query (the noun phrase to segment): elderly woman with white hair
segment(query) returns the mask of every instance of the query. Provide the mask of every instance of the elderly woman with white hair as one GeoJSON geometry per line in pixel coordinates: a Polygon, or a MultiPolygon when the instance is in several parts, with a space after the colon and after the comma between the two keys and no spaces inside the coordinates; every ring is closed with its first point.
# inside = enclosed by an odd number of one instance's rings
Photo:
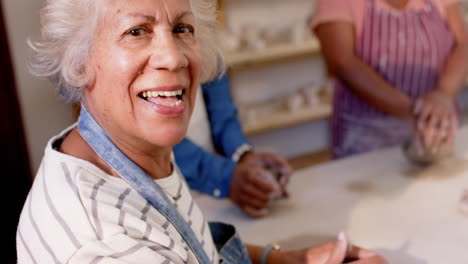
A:
{"type": "Polygon", "coordinates": [[[51,139],[46,147],[44,157],[22,212],[17,231],[17,245],[18,263],[273,263],[342,263],[345,258],[354,259],[356,263],[381,263],[381,258],[368,251],[349,245],[345,235],[341,234],[338,241],[296,251],[284,251],[251,245],[245,246],[236,234],[234,227],[220,223],[207,223],[192,197],[172,158],[172,147],[184,138],[199,83],[212,77],[220,67],[218,49],[214,45],[215,3],[207,0],[48,0],[42,11],[42,41],[30,44],[36,53],[37,61],[30,67],[33,73],[51,80],[67,102],[80,102],[82,106],[79,121],[51,139]]]}

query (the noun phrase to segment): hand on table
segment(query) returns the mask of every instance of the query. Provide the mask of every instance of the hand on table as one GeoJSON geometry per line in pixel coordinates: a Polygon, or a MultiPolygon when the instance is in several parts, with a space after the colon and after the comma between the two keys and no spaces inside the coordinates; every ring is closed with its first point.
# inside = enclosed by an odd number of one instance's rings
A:
{"type": "Polygon", "coordinates": [[[289,196],[285,188],[293,171],[286,160],[274,154],[266,153],[258,153],[249,152],[243,156],[234,170],[230,185],[229,196],[234,202],[238,204],[245,213],[253,217],[262,217],[269,213],[267,207],[269,203],[276,199],[289,196]],[[278,181],[274,174],[276,171],[279,175],[278,181]]]}
{"type": "Polygon", "coordinates": [[[287,198],[288,194],[286,188],[292,173],[292,169],[288,162],[283,158],[278,155],[271,153],[259,153],[249,152],[244,155],[240,161],[240,163],[247,163],[259,166],[275,174],[274,176],[278,177],[278,182],[282,188],[283,196],[287,198]]]}
{"type": "MultiPolygon", "coordinates": [[[[285,251],[283,257],[279,263],[285,263],[330,264],[340,264],[344,263],[363,264],[385,264],[387,263],[384,258],[368,250],[360,248],[351,244],[350,243],[345,233],[340,233],[336,242],[330,242],[301,250],[295,251],[285,251]]],[[[277,261],[270,261],[269,264],[275,263],[277,261]]]]}
{"type": "Polygon", "coordinates": [[[443,143],[448,142],[452,142],[456,133],[458,126],[458,121],[453,98],[438,90],[434,90],[416,101],[414,109],[414,113],[416,116],[416,129],[417,133],[422,139],[425,148],[432,152],[436,152],[443,143]]]}

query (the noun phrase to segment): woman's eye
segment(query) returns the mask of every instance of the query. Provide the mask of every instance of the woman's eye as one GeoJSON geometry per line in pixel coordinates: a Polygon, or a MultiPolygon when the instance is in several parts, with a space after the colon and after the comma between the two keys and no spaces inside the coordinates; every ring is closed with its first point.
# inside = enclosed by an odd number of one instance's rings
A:
{"type": "Polygon", "coordinates": [[[138,36],[141,35],[142,31],[141,29],[132,29],[130,32],[130,34],[134,36],[138,36]]]}
{"type": "Polygon", "coordinates": [[[144,28],[133,28],[135,29],[131,29],[126,33],[128,34],[135,37],[140,37],[145,35],[146,33],[146,32],[144,28]]]}
{"type": "Polygon", "coordinates": [[[175,27],[174,32],[174,33],[183,34],[193,34],[194,30],[193,26],[189,25],[179,25],[175,27]]]}

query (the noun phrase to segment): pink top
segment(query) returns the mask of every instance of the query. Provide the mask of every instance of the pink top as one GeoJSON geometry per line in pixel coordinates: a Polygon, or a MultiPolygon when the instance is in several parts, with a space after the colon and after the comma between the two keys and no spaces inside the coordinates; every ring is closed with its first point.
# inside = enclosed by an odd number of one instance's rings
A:
{"type": "MultiPolygon", "coordinates": [[[[327,22],[340,20],[349,22],[355,25],[358,37],[362,33],[365,10],[365,4],[367,0],[316,0],[314,14],[310,27],[314,28],[318,25],[327,22]]],[[[447,6],[451,4],[460,2],[460,0],[431,0],[437,7],[441,15],[445,20],[447,6]]],[[[425,0],[409,0],[405,9],[421,9],[425,7],[425,0]]],[[[385,9],[398,14],[401,10],[396,9],[389,5],[386,0],[375,0],[377,8],[385,9]]]]}

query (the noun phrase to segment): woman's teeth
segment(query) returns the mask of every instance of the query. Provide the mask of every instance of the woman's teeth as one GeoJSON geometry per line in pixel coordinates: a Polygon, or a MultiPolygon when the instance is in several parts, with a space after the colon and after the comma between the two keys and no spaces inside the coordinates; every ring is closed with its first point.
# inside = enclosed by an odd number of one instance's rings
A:
{"type": "Polygon", "coordinates": [[[144,98],[150,97],[167,96],[165,97],[173,96],[182,95],[183,91],[181,88],[180,90],[168,91],[146,91],[142,94],[144,98]]]}
{"type": "Polygon", "coordinates": [[[178,102],[173,103],[169,103],[159,102],[158,104],[169,107],[174,107],[179,105],[182,101],[180,100],[176,101],[178,102]]]}
{"type": "Polygon", "coordinates": [[[182,103],[182,97],[183,91],[181,88],[180,90],[168,91],[146,91],[141,94],[141,97],[146,100],[156,104],[162,105],[168,107],[175,107],[182,103]]]}

